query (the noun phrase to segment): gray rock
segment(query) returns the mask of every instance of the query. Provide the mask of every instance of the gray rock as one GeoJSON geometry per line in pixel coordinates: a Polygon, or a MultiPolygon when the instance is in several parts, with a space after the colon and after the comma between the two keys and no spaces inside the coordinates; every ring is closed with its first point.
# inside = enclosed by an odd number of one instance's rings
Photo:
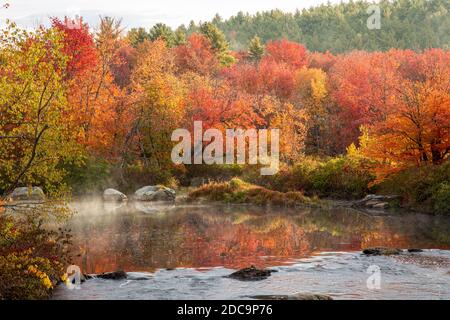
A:
{"type": "Polygon", "coordinates": [[[174,201],[176,196],[175,190],[168,188],[164,186],[147,186],[137,190],[134,195],[134,199],[138,201],[174,201]]]}
{"type": "Polygon", "coordinates": [[[125,201],[127,200],[127,196],[119,191],[111,188],[104,190],[103,197],[104,201],[111,201],[120,202],[125,201]]]}
{"type": "Polygon", "coordinates": [[[295,293],[297,294],[289,295],[263,295],[251,296],[251,298],[261,300],[333,300],[333,298],[327,295],[318,294],[300,293],[295,293]]]}
{"type": "Polygon", "coordinates": [[[19,187],[14,190],[9,196],[10,199],[14,201],[30,200],[34,200],[41,201],[45,200],[45,195],[43,191],[40,187],[19,187]]]}

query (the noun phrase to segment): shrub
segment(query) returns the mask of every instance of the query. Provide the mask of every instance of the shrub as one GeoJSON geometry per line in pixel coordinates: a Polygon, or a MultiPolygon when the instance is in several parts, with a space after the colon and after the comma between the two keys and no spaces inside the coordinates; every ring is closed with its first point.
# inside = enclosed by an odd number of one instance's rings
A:
{"type": "Polygon", "coordinates": [[[380,193],[389,194],[396,194],[402,196],[402,204],[407,207],[413,207],[428,212],[442,214],[449,214],[450,202],[449,194],[450,176],[450,162],[448,160],[441,165],[434,165],[430,164],[409,168],[401,172],[392,175],[376,186],[376,190],[380,193]]]}
{"type": "Polygon", "coordinates": [[[431,198],[431,200],[433,203],[433,208],[435,212],[435,213],[442,214],[450,214],[450,182],[443,182],[438,185],[435,192],[433,194],[431,198]]]}
{"type": "Polygon", "coordinates": [[[69,173],[66,178],[66,184],[70,186],[75,195],[83,195],[103,192],[104,189],[110,186],[111,174],[111,165],[106,161],[101,159],[89,158],[81,165],[70,164],[70,166],[66,166],[65,170],[69,173]]]}
{"type": "Polygon", "coordinates": [[[51,210],[55,215],[56,221],[63,218],[66,213],[63,207],[57,206],[47,208],[33,209],[20,218],[10,216],[0,213],[0,300],[7,299],[44,299],[49,298],[55,285],[61,280],[65,273],[65,268],[70,262],[70,257],[68,252],[71,241],[71,237],[67,230],[48,231],[42,226],[46,223],[47,213],[51,210]]]}
{"type": "Polygon", "coordinates": [[[365,195],[368,191],[368,184],[376,178],[367,170],[364,167],[360,161],[349,157],[337,157],[329,160],[316,168],[311,175],[311,184],[312,190],[317,190],[320,196],[327,196],[347,198],[359,198],[365,195]]]}
{"type": "Polygon", "coordinates": [[[359,198],[364,196],[369,190],[368,185],[374,180],[374,176],[365,167],[365,163],[361,160],[346,156],[322,160],[310,157],[306,157],[291,167],[285,167],[281,168],[280,172],[272,177],[262,177],[252,181],[274,190],[285,191],[301,191],[308,195],[317,195],[323,197],[354,198],[359,198]]]}

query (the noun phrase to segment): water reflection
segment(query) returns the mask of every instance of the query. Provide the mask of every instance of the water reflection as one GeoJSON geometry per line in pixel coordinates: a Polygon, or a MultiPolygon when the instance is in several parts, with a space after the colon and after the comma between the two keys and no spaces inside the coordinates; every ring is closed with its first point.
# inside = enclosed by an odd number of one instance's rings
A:
{"type": "Polygon", "coordinates": [[[273,209],[243,206],[176,206],[146,205],[130,203],[116,207],[95,202],[74,203],[78,213],[70,223],[74,234],[74,244],[75,262],[81,266],[84,272],[97,273],[121,269],[128,271],[145,271],[152,272],[160,268],[207,268],[221,266],[234,269],[252,264],[261,267],[288,264],[295,259],[326,251],[355,251],[367,246],[388,246],[406,248],[431,248],[450,249],[450,219],[442,217],[433,217],[422,215],[411,215],[374,217],[349,209],[342,209],[329,211],[313,209],[273,209]]]}

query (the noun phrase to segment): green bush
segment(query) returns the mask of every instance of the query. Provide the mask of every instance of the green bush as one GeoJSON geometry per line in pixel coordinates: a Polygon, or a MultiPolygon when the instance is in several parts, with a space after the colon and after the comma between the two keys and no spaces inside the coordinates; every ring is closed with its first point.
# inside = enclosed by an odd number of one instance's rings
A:
{"type": "Polygon", "coordinates": [[[74,165],[66,166],[67,175],[65,181],[67,185],[71,188],[74,195],[83,195],[95,193],[101,193],[106,188],[108,188],[111,180],[111,167],[109,163],[103,159],[89,158],[81,165],[74,165]]]}
{"type": "Polygon", "coordinates": [[[373,181],[374,177],[368,170],[364,169],[364,165],[358,160],[347,157],[339,157],[328,160],[313,171],[311,177],[312,181],[312,190],[317,190],[320,196],[327,196],[345,198],[359,198],[365,195],[368,191],[368,186],[371,181],[373,181]]]}
{"type": "Polygon", "coordinates": [[[450,214],[450,182],[443,182],[438,185],[435,192],[433,194],[431,198],[431,200],[433,203],[433,208],[436,213],[441,214],[450,214]]]}
{"type": "Polygon", "coordinates": [[[308,195],[317,195],[323,197],[352,198],[359,198],[364,196],[369,191],[368,186],[375,178],[365,166],[362,160],[355,159],[351,157],[340,157],[323,160],[309,157],[306,157],[291,167],[282,167],[279,173],[271,177],[261,177],[249,181],[263,185],[268,188],[285,192],[290,191],[302,191],[308,195]]]}
{"type": "Polygon", "coordinates": [[[402,204],[407,207],[413,207],[426,212],[441,214],[450,214],[450,186],[450,161],[447,161],[441,165],[435,165],[429,164],[410,168],[391,176],[376,187],[377,192],[385,194],[396,194],[402,196],[402,204]]]}

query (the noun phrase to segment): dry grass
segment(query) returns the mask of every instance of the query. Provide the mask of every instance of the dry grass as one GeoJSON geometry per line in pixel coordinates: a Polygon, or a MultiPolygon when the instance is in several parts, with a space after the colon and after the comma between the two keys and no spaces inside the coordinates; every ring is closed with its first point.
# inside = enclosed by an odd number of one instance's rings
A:
{"type": "Polygon", "coordinates": [[[304,195],[300,192],[282,192],[270,190],[263,187],[247,183],[237,178],[234,178],[228,182],[207,184],[196,189],[189,193],[189,199],[198,199],[202,198],[211,201],[218,201],[230,203],[244,203],[260,205],[289,206],[287,207],[300,206],[318,206],[320,201],[316,198],[310,198],[304,195]]]}

